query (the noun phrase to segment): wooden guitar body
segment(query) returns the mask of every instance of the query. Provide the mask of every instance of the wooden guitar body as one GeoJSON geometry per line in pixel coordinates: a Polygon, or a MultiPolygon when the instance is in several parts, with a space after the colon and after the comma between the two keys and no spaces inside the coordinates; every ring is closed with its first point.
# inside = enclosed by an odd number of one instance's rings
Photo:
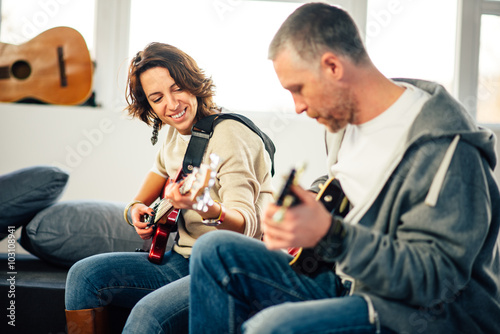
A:
{"type": "Polygon", "coordinates": [[[73,105],[85,102],[91,94],[93,66],[87,46],[84,39],[78,31],[68,27],[56,27],[42,33],[23,44],[17,45],[0,43],[0,101],[7,102],[15,102],[29,97],[49,104],[73,105]]]}

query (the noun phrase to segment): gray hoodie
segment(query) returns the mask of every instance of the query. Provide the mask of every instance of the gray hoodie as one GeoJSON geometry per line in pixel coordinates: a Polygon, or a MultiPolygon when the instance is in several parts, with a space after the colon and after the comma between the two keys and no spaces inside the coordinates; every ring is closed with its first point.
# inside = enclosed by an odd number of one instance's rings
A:
{"type": "MultiPolygon", "coordinates": [[[[500,333],[500,194],[492,172],[496,163],[494,135],[488,130],[479,128],[463,107],[447,93],[443,87],[431,82],[402,79],[395,79],[407,82],[428,92],[432,96],[425,104],[411,127],[404,150],[398,153],[392,165],[367,203],[353,209],[345,219],[346,234],[342,253],[334,258],[328,258],[328,248],[318,251],[329,260],[335,260],[339,269],[354,279],[354,294],[363,295],[369,304],[372,321],[400,333],[500,333]]],[[[337,139],[335,146],[329,148],[330,163],[334,162],[340,143],[337,139]]]]}

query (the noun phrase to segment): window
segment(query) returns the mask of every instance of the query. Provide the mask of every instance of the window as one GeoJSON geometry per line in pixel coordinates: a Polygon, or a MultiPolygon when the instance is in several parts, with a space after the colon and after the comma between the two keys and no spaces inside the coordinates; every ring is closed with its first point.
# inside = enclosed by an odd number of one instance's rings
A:
{"type": "Polygon", "coordinates": [[[457,33],[458,47],[457,51],[456,90],[459,99],[480,123],[500,123],[498,98],[499,94],[499,82],[498,75],[500,68],[498,64],[498,34],[500,11],[500,1],[474,0],[460,0],[457,33]]]}
{"type": "Polygon", "coordinates": [[[3,0],[0,2],[1,7],[0,41],[3,43],[14,44],[22,44],[33,38],[44,31],[57,26],[69,26],[79,31],[85,39],[88,48],[92,51],[93,47],[94,25],[94,1],[82,0],[25,0],[21,1],[15,0],[3,0]]]}
{"type": "Polygon", "coordinates": [[[14,0],[5,0],[0,2],[1,8],[0,40],[3,46],[9,46],[1,49],[2,56],[0,60],[0,101],[7,101],[38,102],[42,101],[58,104],[76,104],[88,106],[95,106],[92,90],[93,64],[94,2],[83,0],[68,1],[64,0],[26,0],[22,2],[14,0]]]}
{"type": "Polygon", "coordinates": [[[368,52],[374,63],[385,76],[392,77],[400,77],[415,78],[435,81],[443,85],[451,92],[453,88],[455,53],[457,0],[441,1],[428,0],[414,1],[368,0],[366,32],[366,43],[368,52]]]}
{"type": "MultiPolygon", "coordinates": [[[[0,24],[0,41],[4,43],[19,44],[54,26],[66,25],[77,29],[84,37],[97,64],[94,83],[98,103],[106,108],[121,109],[124,105],[125,69],[131,56],[153,40],[169,43],[179,47],[194,57],[207,74],[212,76],[217,87],[216,102],[235,111],[293,111],[293,103],[288,93],[281,88],[267,55],[268,44],[281,22],[296,8],[307,0],[252,0],[141,0],[22,0],[0,0],[1,17],[0,24]]],[[[388,77],[414,77],[438,81],[462,102],[479,122],[500,123],[498,63],[491,59],[499,59],[495,33],[499,31],[500,0],[455,0],[441,1],[423,0],[419,1],[403,0],[333,0],[327,2],[340,4],[351,13],[366,37],[368,51],[377,67],[388,77]]]]}
{"type": "Polygon", "coordinates": [[[500,16],[492,15],[482,15],[481,20],[480,48],[479,51],[479,71],[478,80],[477,103],[477,120],[482,123],[500,123],[500,65],[499,61],[500,57],[500,45],[498,42],[498,33],[500,30],[500,16]]]}
{"type": "Polygon", "coordinates": [[[262,1],[225,1],[221,0],[211,1],[201,0],[179,1],[146,0],[132,0],[131,13],[129,57],[132,57],[138,51],[143,49],[147,43],[154,41],[167,43],[176,46],[194,58],[207,75],[212,77],[216,86],[216,103],[233,111],[279,111],[283,109],[293,110],[293,102],[290,96],[281,86],[272,67],[272,62],[267,59],[267,49],[272,38],[285,18],[302,3],[262,1]]]}

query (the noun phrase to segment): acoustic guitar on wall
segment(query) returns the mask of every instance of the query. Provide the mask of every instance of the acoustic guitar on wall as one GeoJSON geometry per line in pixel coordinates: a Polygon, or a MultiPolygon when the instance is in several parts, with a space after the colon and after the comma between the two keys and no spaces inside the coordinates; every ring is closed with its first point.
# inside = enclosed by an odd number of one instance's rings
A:
{"type": "Polygon", "coordinates": [[[17,45],[4,43],[0,43],[0,101],[7,102],[13,102],[31,98],[50,104],[73,105],[80,104],[86,101],[91,95],[93,66],[88,48],[84,39],[80,33],[73,28],[65,27],[56,27],[43,32],[27,42],[17,45]]]}

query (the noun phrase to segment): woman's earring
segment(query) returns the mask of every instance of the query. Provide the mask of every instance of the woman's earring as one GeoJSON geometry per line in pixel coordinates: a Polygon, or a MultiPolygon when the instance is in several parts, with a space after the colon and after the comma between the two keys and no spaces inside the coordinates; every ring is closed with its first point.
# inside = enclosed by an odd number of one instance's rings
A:
{"type": "Polygon", "coordinates": [[[159,118],[155,118],[154,122],[152,135],[151,139],[152,145],[155,145],[157,143],[158,139],[158,132],[160,127],[161,121],[159,118]]]}

